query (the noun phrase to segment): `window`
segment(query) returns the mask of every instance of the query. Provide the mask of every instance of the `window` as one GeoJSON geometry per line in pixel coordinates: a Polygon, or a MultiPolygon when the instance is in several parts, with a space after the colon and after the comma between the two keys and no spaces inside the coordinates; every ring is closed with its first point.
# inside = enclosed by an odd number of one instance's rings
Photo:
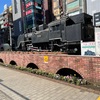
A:
{"type": "Polygon", "coordinates": [[[27,26],[28,28],[32,27],[33,23],[33,15],[31,14],[29,15],[27,15],[26,18],[27,22],[27,26]]]}
{"type": "Polygon", "coordinates": [[[19,21],[19,31],[21,32],[22,31],[21,28],[21,21],[19,21]]]}
{"type": "Polygon", "coordinates": [[[91,0],[93,2],[96,0],[91,0]]]}
{"type": "Polygon", "coordinates": [[[56,31],[60,30],[60,25],[55,25],[54,27],[53,25],[51,29],[54,31],[56,31]]]}
{"type": "Polygon", "coordinates": [[[32,20],[30,21],[34,20],[31,18],[33,17],[32,14],[26,16],[27,21],[28,21],[32,20]]]}
{"type": "Polygon", "coordinates": [[[14,0],[14,6],[15,14],[18,13],[17,2],[17,0],[14,0]]]}

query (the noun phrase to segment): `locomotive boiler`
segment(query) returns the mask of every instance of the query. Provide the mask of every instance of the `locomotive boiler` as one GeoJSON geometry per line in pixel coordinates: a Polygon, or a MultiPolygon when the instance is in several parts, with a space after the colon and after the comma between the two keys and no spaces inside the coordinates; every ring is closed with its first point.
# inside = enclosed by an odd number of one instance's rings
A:
{"type": "Polygon", "coordinates": [[[46,51],[44,50],[51,51],[58,51],[67,52],[69,54],[80,54],[81,50],[79,49],[81,48],[80,45],[81,41],[94,41],[94,29],[92,21],[92,16],[89,15],[84,13],[79,14],[74,16],[65,16],[60,19],[61,20],[56,20],[48,24],[48,27],[43,27],[43,25],[39,26],[39,30],[37,31],[35,27],[31,33],[29,33],[23,34],[18,37],[18,48],[27,50],[28,46],[26,45],[31,44],[33,47],[37,48],[38,51],[46,51]]]}

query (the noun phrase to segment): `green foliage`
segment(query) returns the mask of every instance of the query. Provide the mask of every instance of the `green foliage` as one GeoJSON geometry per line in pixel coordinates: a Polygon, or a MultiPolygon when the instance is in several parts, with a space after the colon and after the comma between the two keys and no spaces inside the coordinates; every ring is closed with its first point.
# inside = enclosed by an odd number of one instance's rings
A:
{"type": "Polygon", "coordinates": [[[13,68],[18,70],[25,71],[35,74],[45,76],[50,78],[54,78],[55,79],[64,81],[70,83],[78,85],[86,85],[88,83],[85,79],[81,79],[77,78],[75,74],[73,75],[75,76],[70,75],[66,76],[61,76],[63,75],[56,74],[49,72],[48,72],[38,69],[27,68],[19,66],[11,65],[12,64],[7,65],[3,63],[0,63],[0,65],[4,65],[2,66],[13,68]]]}
{"type": "Polygon", "coordinates": [[[6,66],[4,63],[0,62],[0,65],[5,66],[6,66]]]}
{"type": "Polygon", "coordinates": [[[77,85],[81,85],[81,83],[82,79],[77,79],[76,84],[77,85]]]}
{"type": "Polygon", "coordinates": [[[55,76],[55,74],[49,72],[48,75],[49,78],[54,78],[55,76]]]}

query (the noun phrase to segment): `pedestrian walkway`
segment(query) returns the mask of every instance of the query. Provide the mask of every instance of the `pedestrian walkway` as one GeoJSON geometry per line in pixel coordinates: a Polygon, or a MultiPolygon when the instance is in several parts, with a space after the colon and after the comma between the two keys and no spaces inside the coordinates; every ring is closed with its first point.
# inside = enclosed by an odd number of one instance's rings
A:
{"type": "Polygon", "coordinates": [[[97,100],[100,100],[100,97],[98,97],[97,100]]]}
{"type": "Polygon", "coordinates": [[[0,100],[99,100],[99,97],[100,95],[90,92],[88,92],[84,90],[79,89],[66,85],[55,82],[41,78],[37,77],[33,75],[29,75],[24,73],[6,68],[0,67],[0,100]]]}

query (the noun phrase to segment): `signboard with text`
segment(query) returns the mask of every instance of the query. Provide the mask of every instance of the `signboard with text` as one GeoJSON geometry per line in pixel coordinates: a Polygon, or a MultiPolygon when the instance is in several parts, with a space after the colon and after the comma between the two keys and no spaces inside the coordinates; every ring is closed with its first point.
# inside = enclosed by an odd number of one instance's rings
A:
{"type": "Polygon", "coordinates": [[[95,28],[95,36],[96,48],[96,55],[99,55],[100,57],[100,28],[95,28]]]}
{"type": "Polygon", "coordinates": [[[95,42],[81,42],[81,54],[82,56],[89,55],[93,55],[94,57],[95,53],[95,42]]]}
{"type": "Polygon", "coordinates": [[[95,27],[100,26],[100,12],[96,13],[94,15],[94,25],[97,26],[95,27]]]}

